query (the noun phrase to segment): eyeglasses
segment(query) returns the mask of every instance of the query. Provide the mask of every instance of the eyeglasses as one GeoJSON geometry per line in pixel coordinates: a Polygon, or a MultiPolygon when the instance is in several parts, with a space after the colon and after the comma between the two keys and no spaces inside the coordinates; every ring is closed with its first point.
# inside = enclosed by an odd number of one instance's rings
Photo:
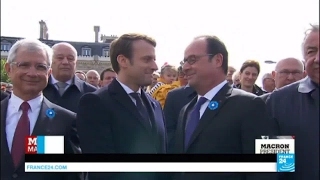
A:
{"type": "Polygon", "coordinates": [[[300,71],[291,71],[283,70],[285,71],[281,71],[277,72],[279,73],[281,77],[287,77],[291,74],[295,77],[301,76],[302,74],[302,72],[300,71]]]}
{"type": "MultiPolygon", "coordinates": [[[[33,65],[31,63],[27,62],[14,62],[10,63],[13,64],[17,66],[19,70],[20,69],[24,71],[30,70],[30,69],[33,65]]],[[[39,63],[40,64],[35,64],[34,66],[36,70],[37,71],[43,73],[48,71],[50,67],[48,65],[39,63]]]]}
{"type": "Polygon", "coordinates": [[[186,58],[180,62],[181,67],[182,66],[186,63],[188,63],[190,65],[194,64],[196,62],[202,57],[206,56],[210,56],[212,57],[215,55],[213,54],[204,54],[202,55],[192,55],[186,58]]]}

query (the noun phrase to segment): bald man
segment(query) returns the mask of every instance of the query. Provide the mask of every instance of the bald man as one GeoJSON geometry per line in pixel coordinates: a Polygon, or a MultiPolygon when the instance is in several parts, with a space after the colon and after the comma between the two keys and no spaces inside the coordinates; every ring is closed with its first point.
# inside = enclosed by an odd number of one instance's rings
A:
{"type": "Polygon", "coordinates": [[[304,76],[304,67],[303,62],[295,58],[285,58],[287,59],[280,60],[276,65],[275,69],[272,73],[273,78],[275,79],[275,83],[276,89],[278,89],[295,82],[301,80],[304,76]]]}
{"type": "Polygon", "coordinates": [[[43,91],[43,93],[47,99],[56,104],[76,113],[79,100],[82,95],[88,92],[92,92],[96,90],[96,88],[88,83],[81,80],[75,75],[77,59],[77,51],[71,44],[63,42],[64,43],[58,43],[53,46],[52,73],[49,79],[47,87],[43,91]]]}
{"type": "MultiPolygon", "coordinates": [[[[278,62],[275,67],[275,69],[276,70],[272,71],[272,76],[275,81],[275,89],[279,89],[287,85],[291,84],[304,78],[304,67],[303,62],[295,58],[288,58],[278,61],[278,62]]],[[[266,101],[270,95],[270,93],[267,94],[260,96],[266,101]]]]}
{"type": "Polygon", "coordinates": [[[99,73],[95,70],[90,70],[86,73],[87,81],[88,83],[97,88],[99,88],[99,83],[100,77],[99,73]]]}

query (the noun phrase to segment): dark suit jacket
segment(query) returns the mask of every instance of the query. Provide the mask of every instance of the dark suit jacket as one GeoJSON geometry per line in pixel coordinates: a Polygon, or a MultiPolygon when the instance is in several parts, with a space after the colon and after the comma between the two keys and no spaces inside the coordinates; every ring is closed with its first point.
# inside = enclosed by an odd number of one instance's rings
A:
{"type": "Polygon", "coordinates": [[[73,82],[64,93],[61,97],[56,87],[52,84],[51,79],[51,77],[49,77],[49,81],[47,86],[43,91],[44,96],[50,101],[58,105],[76,113],[77,113],[78,105],[81,96],[86,93],[95,91],[98,89],[97,88],[81,80],[76,76],[75,77],[74,75],[73,82]]]}
{"type": "Polygon", "coordinates": [[[276,122],[276,128],[280,131],[279,135],[291,135],[295,136],[295,165],[296,169],[295,173],[286,173],[284,177],[285,180],[296,180],[319,179],[319,106],[316,105],[316,100],[319,100],[319,90],[317,93],[315,87],[308,77],[273,92],[267,102],[268,111],[276,122]]]}
{"type": "Polygon", "coordinates": [[[5,99],[5,98],[9,96],[9,94],[3,91],[1,91],[1,101],[5,99]]]}
{"type": "MultiPolygon", "coordinates": [[[[255,154],[255,139],[261,139],[261,135],[272,134],[271,126],[267,120],[265,104],[260,98],[253,94],[237,89],[232,88],[229,84],[226,84],[215,96],[211,101],[217,101],[219,104],[218,108],[214,110],[207,108],[202,117],[190,140],[190,144],[187,149],[184,148],[185,128],[187,119],[187,115],[192,109],[197,101],[197,97],[196,97],[182,109],[179,118],[179,122],[177,130],[176,140],[175,153],[200,154],[255,154]]],[[[187,180],[255,180],[273,180],[268,174],[264,173],[261,174],[257,173],[180,173],[176,179],[187,180]]]]}
{"type": "MultiPolygon", "coordinates": [[[[76,118],[76,114],[52,103],[45,98],[43,100],[41,109],[36,123],[33,131],[32,135],[36,136],[57,135],[61,135],[65,136],[65,154],[81,153],[80,147],[73,142],[78,140],[76,129],[72,128],[71,124],[76,118]],[[50,108],[56,112],[56,116],[52,119],[49,119],[46,115],[46,110],[50,108]]],[[[18,180],[56,180],[60,179],[65,180],[77,180],[82,178],[82,174],[78,173],[25,173],[24,160],[22,160],[20,165],[18,168],[14,168],[12,158],[8,148],[6,134],[6,116],[8,104],[8,98],[7,98],[1,102],[1,176],[1,180],[17,179],[18,180]]]]}
{"type": "Polygon", "coordinates": [[[194,98],[197,94],[191,87],[180,87],[169,92],[166,99],[164,107],[165,123],[167,132],[168,140],[168,153],[172,153],[173,152],[174,142],[174,138],[176,131],[179,114],[182,108],[194,98]]]}
{"type": "Polygon", "coordinates": [[[269,98],[272,92],[271,93],[267,93],[260,96],[260,97],[264,102],[268,102],[267,101],[269,98]]]}
{"type": "MultiPolygon", "coordinates": [[[[79,133],[80,142],[83,153],[126,153],[130,154],[141,153],[149,153],[151,154],[166,153],[166,135],[163,115],[160,103],[153,99],[142,90],[141,96],[149,112],[152,125],[153,128],[145,124],[135,105],[117,80],[115,79],[106,87],[104,87],[92,93],[88,93],[83,96],[80,101],[77,117],[77,125],[79,133]]],[[[141,174],[137,173],[99,173],[89,173],[89,180],[116,180],[143,179],[153,180],[158,179],[158,175],[154,173],[149,174],[145,173],[141,174]]]]}

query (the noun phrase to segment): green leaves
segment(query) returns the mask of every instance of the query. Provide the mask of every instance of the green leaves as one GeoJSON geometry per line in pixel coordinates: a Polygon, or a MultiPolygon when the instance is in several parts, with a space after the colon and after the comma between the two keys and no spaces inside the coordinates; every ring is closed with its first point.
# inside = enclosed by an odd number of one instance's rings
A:
{"type": "Polygon", "coordinates": [[[6,59],[1,59],[1,71],[0,69],[1,75],[1,82],[4,82],[11,83],[11,82],[5,70],[6,59]]]}

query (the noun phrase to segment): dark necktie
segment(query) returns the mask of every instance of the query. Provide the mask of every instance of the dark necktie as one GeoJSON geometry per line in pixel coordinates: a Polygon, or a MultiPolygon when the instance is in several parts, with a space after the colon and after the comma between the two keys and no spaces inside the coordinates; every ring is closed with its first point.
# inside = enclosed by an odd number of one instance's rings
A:
{"type": "Polygon", "coordinates": [[[130,94],[136,101],[136,105],[139,112],[145,121],[147,121],[147,124],[150,124],[151,127],[151,124],[149,118],[149,114],[146,108],[142,102],[142,100],[139,93],[130,93],[130,94]]]}
{"type": "Polygon", "coordinates": [[[203,97],[200,97],[190,114],[188,119],[187,122],[186,130],[185,135],[185,148],[187,148],[189,144],[189,142],[193,133],[197,126],[200,120],[200,109],[203,104],[207,101],[207,98],[203,97]]]}
{"type": "Polygon", "coordinates": [[[58,86],[58,90],[61,97],[65,91],[65,89],[68,84],[64,82],[57,82],[56,85],[58,86]]]}
{"type": "Polygon", "coordinates": [[[30,124],[28,115],[28,111],[30,108],[30,104],[29,106],[28,102],[23,102],[20,107],[21,110],[22,108],[22,114],[16,127],[16,129],[14,135],[11,151],[11,153],[15,167],[17,167],[22,158],[24,154],[25,146],[25,138],[30,135],[30,124]]]}

